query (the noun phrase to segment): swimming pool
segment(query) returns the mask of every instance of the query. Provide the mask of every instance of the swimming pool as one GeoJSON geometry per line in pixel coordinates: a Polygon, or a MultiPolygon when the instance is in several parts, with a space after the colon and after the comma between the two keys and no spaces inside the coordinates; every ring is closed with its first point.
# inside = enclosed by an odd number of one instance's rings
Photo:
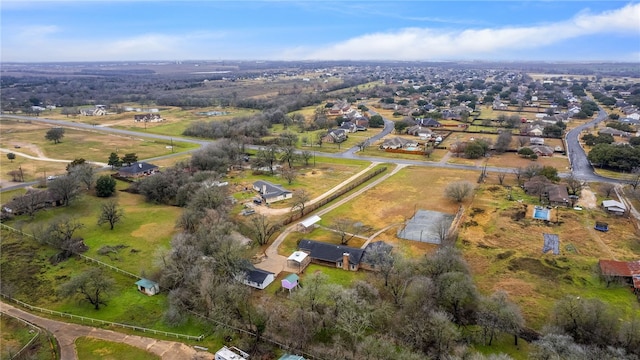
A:
{"type": "Polygon", "coordinates": [[[549,221],[550,219],[550,210],[542,207],[536,206],[534,209],[533,218],[536,219],[544,220],[549,221]]]}
{"type": "Polygon", "coordinates": [[[407,147],[406,150],[411,151],[416,151],[417,149],[416,147],[410,146],[412,147],[407,147]]]}

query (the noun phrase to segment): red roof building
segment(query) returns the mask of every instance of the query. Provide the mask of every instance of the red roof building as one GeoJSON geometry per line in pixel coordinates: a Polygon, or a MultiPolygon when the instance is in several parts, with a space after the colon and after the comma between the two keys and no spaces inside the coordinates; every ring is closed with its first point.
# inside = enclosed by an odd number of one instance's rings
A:
{"type": "Polygon", "coordinates": [[[640,290],[640,260],[627,262],[611,260],[600,260],[599,263],[600,268],[603,275],[617,277],[630,278],[632,284],[635,290],[640,290]]]}

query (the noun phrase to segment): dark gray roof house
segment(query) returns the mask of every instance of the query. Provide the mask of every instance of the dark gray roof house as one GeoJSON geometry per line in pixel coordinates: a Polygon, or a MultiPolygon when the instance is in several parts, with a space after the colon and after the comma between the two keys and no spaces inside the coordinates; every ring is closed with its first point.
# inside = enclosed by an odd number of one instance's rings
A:
{"type": "Polygon", "coordinates": [[[346,246],[332,244],[305,239],[300,241],[298,246],[299,250],[303,251],[309,254],[313,262],[330,265],[347,270],[357,271],[365,251],[365,250],[358,248],[354,248],[346,246]]]}
{"type": "Polygon", "coordinates": [[[254,190],[258,191],[265,202],[270,203],[291,198],[292,196],[292,192],[283,188],[279,185],[273,184],[269,182],[261,180],[259,180],[255,182],[254,181],[253,186],[254,190]]]}
{"type": "Polygon", "coordinates": [[[261,290],[265,288],[275,280],[275,274],[271,272],[252,267],[246,271],[245,276],[241,278],[243,283],[247,285],[261,290]]]}
{"type": "Polygon", "coordinates": [[[136,162],[129,166],[123,167],[118,170],[118,175],[124,177],[132,178],[141,177],[146,175],[150,175],[158,171],[158,166],[149,163],[143,162],[136,162]]]}

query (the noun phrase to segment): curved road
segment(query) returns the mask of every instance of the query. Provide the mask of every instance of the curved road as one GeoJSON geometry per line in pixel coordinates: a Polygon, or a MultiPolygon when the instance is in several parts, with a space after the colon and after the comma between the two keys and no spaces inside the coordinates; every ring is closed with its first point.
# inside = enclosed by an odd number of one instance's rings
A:
{"type": "Polygon", "coordinates": [[[599,113],[595,119],[589,122],[579,126],[567,132],[565,139],[572,173],[576,178],[585,181],[615,182],[620,184],[620,180],[611,179],[598,175],[594,172],[593,168],[587,157],[586,153],[579,143],[579,137],[582,131],[593,126],[606,119],[607,119],[608,115],[602,108],[599,108],[599,113]]]}
{"type": "Polygon", "coordinates": [[[171,360],[178,359],[214,359],[214,354],[206,352],[198,352],[194,349],[182,343],[178,342],[160,340],[136,335],[130,335],[113,331],[81,325],[53,320],[41,317],[24,311],[6,303],[0,301],[0,311],[34,324],[51,332],[57,340],[60,346],[60,358],[63,360],[74,360],[78,359],[75,347],[75,340],[80,337],[91,337],[108,341],[123,343],[148,351],[159,356],[163,359],[171,360]]]}

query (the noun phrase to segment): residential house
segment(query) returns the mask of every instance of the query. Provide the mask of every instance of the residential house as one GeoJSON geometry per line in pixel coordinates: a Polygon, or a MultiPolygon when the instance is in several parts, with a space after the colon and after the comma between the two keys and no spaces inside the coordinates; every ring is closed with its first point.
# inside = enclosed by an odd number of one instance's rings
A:
{"type": "Polygon", "coordinates": [[[259,180],[253,183],[253,189],[260,193],[262,199],[267,203],[271,203],[288,199],[292,197],[292,192],[283,188],[279,185],[273,184],[269,182],[261,180],[259,180]]]}
{"type": "Polygon", "coordinates": [[[433,136],[433,132],[431,129],[423,127],[419,125],[415,125],[408,128],[407,129],[407,134],[415,136],[417,136],[422,140],[426,140],[432,137],[433,136]]]}
{"type": "Polygon", "coordinates": [[[403,138],[401,137],[395,137],[388,139],[384,140],[383,144],[380,146],[384,149],[405,149],[413,147],[417,147],[418,145],[417,141],[403,138]]]}
{"type": "Polygon", "coordinates": [[[58,206],[62,205],[62,198],[58,195],[48,190],[27,189],[26,193],[15,197],[10,201],[2,206],[1,212],[4,214],[19,215],[34,212],[41,209],[58,206]]]}
{"type": "Polygon", "coordinates": [[[121,167],[118,171],[117,176],[128,178],[138,178],[151,175],[156,173],[159,171],[159,167],[155,165],[149,163],[143,162],[135,162],[129,166],[121,167]]]}
{"type": "Polygon", "coordinates": [[[618,201],[614,200],[604,200],[602,203],[602,207],[608,212],[612,214],[619,215],[624,215],[626,211],[626,206],[622,203],[618,201]]]}
{"type": "Polygon", "coordinates": [[[529,140],[530,144],[533,145],[544,145],[545,141],[544,138],[536,137],[531,137],[529,140]]]}
{"type": "Polygon", "coordinates": [[[550,205],[563,206],[569,206],[569,197],[566,185],[562,184],[555,184],[543,176],[536,176],[524,183],[523,188],[525,192],[530,195],[539,196],[541,200],[544,199],[548,200],[550,205]]]}
{"type": "Polygon", "coordinates": [[[352,271],[358,271],[362,257],[364,253],[363,249],[350,247],[341,245],[337,245],[305,239],[300,241],[298,246],[299,250],[308,253],[312,262],[352,271]]]}
{"type": "Polygon", "coordinates": [[[358,131],[357,128],[356,124],[350,121],[346,121],[341,123],[340,128],[350,133],[354,133],[358,131]]]}
{"type": "Polygon", "coordinates": [[[259,269],[252,266],[242,275],[239,277],[240,281],[246,285],[262,290],[265,288],[275,280],[275,274],[271,272],[264,270],[259,269]]]}
{"type": "Polygon", "coordinates": [[[161,122],[163,121],[162,117],[158,114],[146,113],[148,114],[138,114],[134,115],[134,122],[161,122]]]}
{"type": "Polygon", "coordinates": [[[605,127],[605,128],[598,131],[598,134],[608,134],[613,136],[626,137],[630,137],[631,134],[627,132],[612,128],[608,127],[605,127]]]}
{"type": "Polygon", "coordinates": [[[152,296],[160,292],[159,284],[156,282],[143,278],[142,278],[135,283],[139,291],[147,295],[152,296]]]}
{"type": "Polygon", "coordinates": [[[81,109],[79,110],[79,114],[85,116],[103,116],[107,114],[106,109],[104,106],[97,106],[94,108],[87,108],[81,109]]]}
{"type": "Polygon", "coordinates": [[[337,129],[333,129],[329,130],[327,134],[322,138],[323,142],[330,143],[341,143],[347,140],[348,136],[346,130],[339,128],[337,129]]]}
{"type": "Polygon", "coordinates": [[[552,156],[554,152],[554,149],[549,146],[543,145],[532,145],[528,147],[538,156],[552,156]]]}
{"type": "Polygon", "coordinates": [[[439,127],[443,126],[436,120],[432,118],[420,118],[415,120],[417,125],[424,127],[430,127],[428,128],[439,127]]]}
{"type": "Polygon", "coordinates": [[[526,129],[526,133],[531,136],[540,137],[542,136],[544,132],[543,130],[543,126],[536,124],[531,126],[526,129]]]}

